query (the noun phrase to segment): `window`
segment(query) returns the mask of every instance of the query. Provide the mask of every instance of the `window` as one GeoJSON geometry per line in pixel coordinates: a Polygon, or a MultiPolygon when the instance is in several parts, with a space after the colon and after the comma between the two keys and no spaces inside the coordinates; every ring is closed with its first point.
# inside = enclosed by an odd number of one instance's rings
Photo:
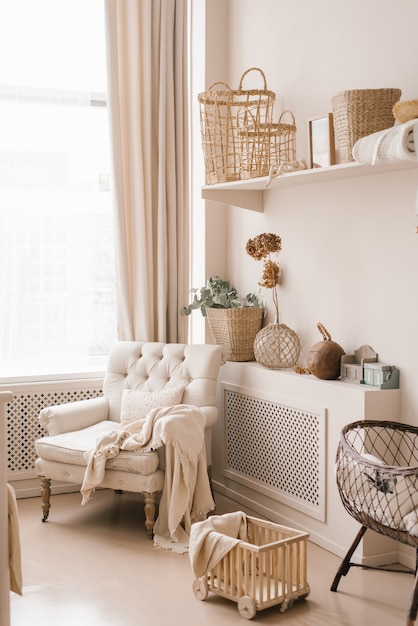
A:
{"type": "Polygon", "coordinates": [[[110,187],[109,140],[106,99],[106,71],[103,0],[14,0],[2,4],[0,11],[0,331],[0,362],[47,360],[50,370],[52,363],[65,360],[82,363],[89,357],[107,353],[116,336],[114,288],[113,222],[110,187]]]}

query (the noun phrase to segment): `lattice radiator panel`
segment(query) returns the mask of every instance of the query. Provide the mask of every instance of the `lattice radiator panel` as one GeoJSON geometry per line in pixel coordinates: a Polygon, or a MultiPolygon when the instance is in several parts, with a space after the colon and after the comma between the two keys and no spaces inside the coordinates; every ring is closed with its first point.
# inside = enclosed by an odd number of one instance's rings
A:
{"type": "Polygon", "coordinates": [[[323,521],[325,516],[325,410],[302,407],[300,401],[291,404],[287,401],[259,398],[233,386],[223,385],[223,401],[225,436],[225,476],[323,521]]]}
{"type": "Polygon", "coordinates": [[[90,380],[56,381],[27,385],[21,384],[4,386],[4,390],[10,390],[14,395],[14,400],[6,406],[7,432],[7,460],[9,475],[9,480],[20,480],[35,477],[34,466],[36,458],[35,445],[35,440],[46,434],[40,426],[38,416],[40,410],[44,407],[102,396],[102,381],[95,379],[90,380]]]}

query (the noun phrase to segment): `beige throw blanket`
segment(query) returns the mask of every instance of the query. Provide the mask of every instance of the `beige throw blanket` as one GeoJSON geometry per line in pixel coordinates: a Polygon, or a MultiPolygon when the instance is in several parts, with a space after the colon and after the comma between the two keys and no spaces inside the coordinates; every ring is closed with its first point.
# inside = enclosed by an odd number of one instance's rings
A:
{"type": "Polygon", "coordinates": [[[87,466],[81,491],[83,504],[88,502],[96,487],[100,485],[104,476],[106,460],[114,457],[122,450],[135,450],[142,449],[145,453],[165,445],[165,479],[159,507],[159,513],[154,530],[154,544],[160,547],[169,548],[180,553],[187,552],[192,521],[203,519],[215,506],[212,496],[207,470],[205,446],[205,417],[198,407],[183,404],[170,407],[153,409],[142,419],[132,423],[125,429],[116,430],[106,434],[97,441],[95,449],[86,453],[87,466]]]}
{"type": "Polygon", "coordinates": [[[246,541],[247,537],[247,523],[246,516],[243,512],[239,511],[218,516],[211,516],[206,520],[194,523],[191,528],[190,541],[189,556],[193,573],[197,579],[216,566],[227,553],[235,546],[242,541],[246,541]]]}
{"type": "Polygon", "coordinates": [[[22,578],[21,555],[20,533],[19,528],[18,512],[15,493],[14,489],[7,483],[8,507],[8,531],[9,553],[10,588],[10,590],[22,596],[22,578]]]}

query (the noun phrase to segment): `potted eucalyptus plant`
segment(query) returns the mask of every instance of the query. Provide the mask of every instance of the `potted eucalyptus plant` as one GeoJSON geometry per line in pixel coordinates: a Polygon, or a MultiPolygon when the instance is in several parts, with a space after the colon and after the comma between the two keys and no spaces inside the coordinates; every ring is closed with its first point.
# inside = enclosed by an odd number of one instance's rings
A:
{"type": "Polygon", "coordinates": [[[229,281],[224,280],[217,276],[212,276],[207,279],[205,286],[191,289],[193,297],[190,303],[181,309],[181,314],[190,315],[195,308],[200,310],[202,315],[207,318],[209,326],[214,342],[224,347],[227,361],[247,361],[254,360],[254,350],[253,346],[255,337],[261,327],[264,310],[264,301],[256,293],[249,293],[245,297],[241,297],[229,281]]]}

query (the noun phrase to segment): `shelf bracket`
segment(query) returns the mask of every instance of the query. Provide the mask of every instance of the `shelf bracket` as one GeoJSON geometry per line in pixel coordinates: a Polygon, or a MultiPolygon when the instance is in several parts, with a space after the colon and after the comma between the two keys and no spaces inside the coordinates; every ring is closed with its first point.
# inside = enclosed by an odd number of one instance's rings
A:
{"type": "Polygon", "coordinates": [[[246,209],[258,212],[263,212],[263,192],[259,190],[233,190],[223,189],[221,194],[219,188],[213,190],[206,188],[202,189],[202,199],[219,203],[226,204],[246,209]]]}

